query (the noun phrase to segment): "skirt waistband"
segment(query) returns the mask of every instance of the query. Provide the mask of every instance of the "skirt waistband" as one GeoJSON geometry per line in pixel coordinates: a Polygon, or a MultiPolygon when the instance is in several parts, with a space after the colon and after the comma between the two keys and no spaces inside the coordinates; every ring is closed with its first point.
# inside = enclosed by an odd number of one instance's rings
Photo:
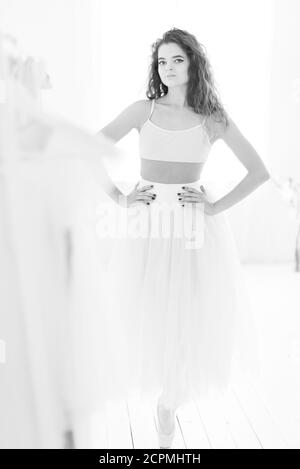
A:
{"type": "Polygon", "coordinates": [[[140,188],[144,186],[154,186],[151,188],[147,189],[151,192],[159,194],[164,198],[168,198],[170,200],[179,200],[177,195],[180,191],[184,191],[183,187],[187,187],[194,188],[201,191],[200,186],[203,186],[207,194],[211,192],[210,189],[209,183],[208,183],[202,179],[196,181],[191,183],[159,183],[149,180],[140,177],[138,187],[140,188]]]}
{"type": "Polygon", "coordinates": [[[178,186],[182,187],[183,186],[191,186],[196,187],[194,186],[199,186],[204,183],[204,180],[202,179],[197,180],[197,181],[186,183],[161,183],[145,179],[146,178],[139,178],[140,183],[143,183],[160,187],[171,187],[173,188],[178,186]]]}

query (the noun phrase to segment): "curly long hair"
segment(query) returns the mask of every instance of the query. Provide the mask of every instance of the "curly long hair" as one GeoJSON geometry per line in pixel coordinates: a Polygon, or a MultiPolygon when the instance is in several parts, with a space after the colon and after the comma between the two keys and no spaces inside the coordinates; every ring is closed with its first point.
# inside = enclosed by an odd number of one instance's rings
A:
{"type": "Polygon", "coordinates": [[[208,116],[212,116],[216,121],[225,123],[226,128],[229,124],[228,115],[220,99],[214,82],[213,73],[203,45],[199,43],[195,36],[183,30],[174,27],[168,31],[164,33],[162,38],[157,39],[151,46],[152,50],[151,61],[146,94],[147,98],[152,100],[168,94],[168,88],[161,80],[158,71],[158,49],[162,44],[173,43],[177,44],[184,50],[190,61],[188,71],[189,78],[187,88],[187,94],[186,99],[188,106],[192,107],[196,113],[208,116]]]}

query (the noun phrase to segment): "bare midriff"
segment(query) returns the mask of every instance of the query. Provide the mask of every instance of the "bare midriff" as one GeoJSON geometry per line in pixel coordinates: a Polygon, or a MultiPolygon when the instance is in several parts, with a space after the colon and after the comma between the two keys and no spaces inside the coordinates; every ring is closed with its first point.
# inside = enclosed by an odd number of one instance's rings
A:
{"type": "Polygon", "coordinates": [[[153,182],[170,184],[175,183],[190,183],[198,181],[200,177],[204,163],[190,163],[176,162],[153,160],[141,158],[141,176],[142,178],[153,182]]]}

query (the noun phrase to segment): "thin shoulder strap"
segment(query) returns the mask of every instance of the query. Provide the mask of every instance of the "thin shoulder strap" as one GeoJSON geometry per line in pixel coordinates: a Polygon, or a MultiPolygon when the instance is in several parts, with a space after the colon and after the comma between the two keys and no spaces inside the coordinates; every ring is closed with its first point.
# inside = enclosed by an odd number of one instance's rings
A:
{"type": "Polygon", "coordinates": [[[148,118],[149,120],[152,114],[154,109],[155,99],[152,99],[151,108],[150,114],[148,118]]]}

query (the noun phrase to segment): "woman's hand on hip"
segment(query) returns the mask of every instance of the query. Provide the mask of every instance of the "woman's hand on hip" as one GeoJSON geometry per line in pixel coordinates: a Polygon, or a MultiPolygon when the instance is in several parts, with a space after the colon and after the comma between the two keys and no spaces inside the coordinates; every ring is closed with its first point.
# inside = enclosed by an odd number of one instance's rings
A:
{"type": "Polygon", "coordinates": [[[184,192],[178,192],[179,201],[183,206],[188,203],[204,203],[204,213],[208,215],[215,215],[216,213],[215,208],[215,204],[207,199],[207,195],[205,189],[201,184],[199,192],[195,187],[183,186],[184,192]]]}
{"type": "Polygon", "coordinates": [[[135,186],[132,192],[126,196],[126,199],[127,207],[137,202],[145,203],[146,204],[150,205],[151,202],[156,199],[156,194],[149,192],[147,192],[155,186],[151,185],[147,185],[137,189],[139,182],[135,185],[135,186]]]}

